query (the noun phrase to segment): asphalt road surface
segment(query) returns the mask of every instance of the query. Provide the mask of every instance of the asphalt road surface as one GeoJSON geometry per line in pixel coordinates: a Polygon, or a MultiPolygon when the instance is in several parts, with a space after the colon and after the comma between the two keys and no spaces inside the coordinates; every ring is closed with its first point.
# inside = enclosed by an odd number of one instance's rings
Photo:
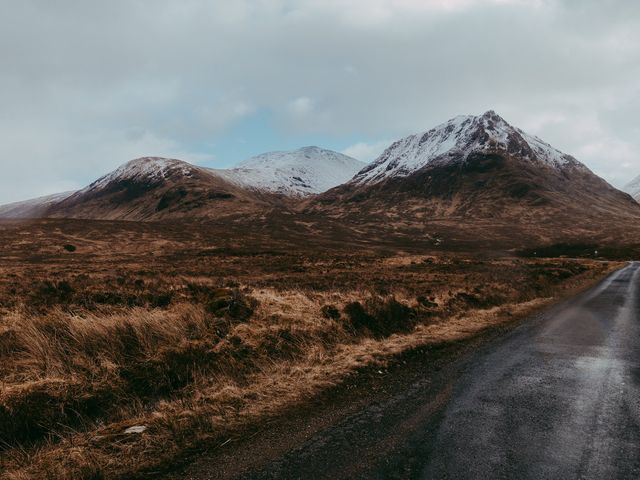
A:
{"type": "MultiPolygon", "coordinates": [[[[640,262],[618,271],[590,290],[558,305],[520,326],[499,340],[492,342],[428,379],[417,377],[405,388],[389,391],[379,399],[305,438],[296,446],[237,474],[204,461],[175,478],[196,479],[219,478],[266,479],[560,479],[640,479],[640,262]]],[[[230,458],[239,466],[253,454],[238,450],[230,458]]],[[[253,452],[266,447],[256,444],[253,452]]],[[[290,436],[300,435],[292,429],[290,436]]]]}
{"type": "Polygon", "coordinates": [[[536,325],[519,330],[495,349],[477,358],[458,384],[436,435],[433,452],[422,474],[422,478],[471,479],[636,479],[640,478],[640,319],[639,314],[640,264],[633,264],[610,277],[594,289],[551,311],[536,325]]]}

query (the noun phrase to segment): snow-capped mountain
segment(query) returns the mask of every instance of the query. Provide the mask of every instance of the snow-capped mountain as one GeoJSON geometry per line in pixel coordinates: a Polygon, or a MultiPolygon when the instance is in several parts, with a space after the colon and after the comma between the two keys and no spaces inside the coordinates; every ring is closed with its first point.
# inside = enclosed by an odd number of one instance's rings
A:
{"type": "Polygon", "coordinates": [[[238,185],[285,195],[303,196],[320,193],[346,182],[365,166],[365,163],[340,153],[312,146],[296,150],[265,153],[247,160],[232,169],[215,171],[226,179],[238,185]]]}
{"type": "Polygon", "coordinates": [[[37,218],[43,216],[50,207],[62,201],[75,193],[76,192],[70,191],[36,198],[24,201],[16,202],[0,206],[0,218],[37,218]]]}
{"type": "Polygon", "coordinates": [[[106,187],[111,184],[125,181],[130,182],[140,182],[149,183],[160,182],[172,176],[179,176],[190,177],[203,169],[190,164],[181,160],[158,157],[144,157],[132,160],[122,165],[115,170],[105,175],[77,193],[83,194],[93,190],[98,190],[106,187]]]}
{"type": "Polygon", "coordinates": [[[98,219],[137,220],[158,220],[170,218],[186,218],[219,217],[232,214],[250,212],[258,209],[265,204],[256,195],[225,180],[213,170],[192,165],[179,160],[154,157],[145,157],[130,161],[92,183],[85,188],[51,206],[47,211],[47,216],[54,217],[98,219]]]}
{"type": "Polygon", "coordinates": [[[509,237],[517,231],[524,238],[537,238],[541,242],[573,240],[592,235],[621,235],[620,226],[640,221],[640,206],[628,195],[614,188],[574,158],[509,124],[492,110],[482,115],[457,117],[428,131],[396,141],[375,162],[367,166],[352,158],[313,146],[290,152],[275,152],[257,156],[232,169],[219,170],[196,166],[179,160],[154,157],[145,157],[128,162],[80,191],[56,199],[35,201],[37,216],[73,218],[131,220],[158,220],[192,218],[216,218],[239,215],[267,218],[271,212],[322,214],[333,219],[346,218],[351,225],[408,229],[403,235],[428,235],[428,222],[441,221],[470,232],[484,232],[489,237],[496,234],[509,237]]]}
{"type": "Polygon", "coordinates": [[[636,201],[640,201],[640,176],[638,176],[629,183],[623,188],[623,192],[624,191],[632,196],[636,201]]]}
{"type": "Polygon", "coordinates": [[[359,184],[370,184],[379,182],[391,177],[405,177],[425,167],[465,162],[470,154],[502,152],[545,165],[560,168],[568,166],[582,168],[586,168],[574,158],[556,149],[538,138],[510,125],[493,111],[489,111],[480,116],[458,116],[428,131],[406,137],[394,143],[382,153],[380,157],[356,175],[352,182],[359,184]]]}
{"type": "Polygon", "coordinates": [[[364,225],[386,223],[397,229],[406,229],[405,235],[429,235],[429,222],[438,221],[472,235],[492,236],[498,234],[546,243],[553,241],[582,241],[586,238],[622,235],[624,225],[640,221],[640,206],[626,194],[614,188],[573,157],[563,153],[540,139],[512,126],[494,112],[490,111],[482,115],[457,117],[432,129],[394,142],[377,160],[363,169],[350,181],[310,200],[307,206],[308,211],[348,220],[352,224],[364,225]]]}
{"type": "Polygon", "coordinates": [[[316,147],[306,147],[295,151],[266,153],[250,159],[231,169],[213,169],[192,165],[181,160],[156,157],[144,157],[127,162],[79,191],[0,207],[0,218],[34,218],[38,216],[121,219],[154,219],[184,216],[204,217],[225,215],[265,209],[287,199],[278,200],[274,197],[302,197],[325,191],[349,179],[366,164],[345,155],[316,147]]]}

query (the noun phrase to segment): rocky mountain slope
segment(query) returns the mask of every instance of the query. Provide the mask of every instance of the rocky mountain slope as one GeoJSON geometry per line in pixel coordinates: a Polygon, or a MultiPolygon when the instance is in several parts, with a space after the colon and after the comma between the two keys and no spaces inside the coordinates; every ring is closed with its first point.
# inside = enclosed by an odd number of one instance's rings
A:
{"type": "Polygon", "coordinates": [[[307,211],[317,212],[359,223],[384,222],[407,234],[429,234],[435,222],[441,222],[464,234],[492,235],[501,230],[499,234],[526,237],[542,243],[558,241],[614,237],[628,235],[624,228],[640,222],[640,206],[628,195],[611,186],[574,158],[559,151],[538,138],[510,125],[492,110],[480,116],[457,117],[428,131],[402,139],[392,144],[378,159],[358,173],[350,182],[322,194],[308,202],[307,211]]]}
{"type": "Polygon", "coordinates": [[[50,195],[24,201],[16,202],[0,206],[0,218],[10,219],[29,218],[36,218],[44,216],[50,207],[62,201],[70,196],[75,192],[72,191],[50,195]]]}
{"type": "Polygon", "coordinates": [[[640,175],[626,185],[623,189],[624,191],[633,197],[636,201],[640,202],[640,175]]]}

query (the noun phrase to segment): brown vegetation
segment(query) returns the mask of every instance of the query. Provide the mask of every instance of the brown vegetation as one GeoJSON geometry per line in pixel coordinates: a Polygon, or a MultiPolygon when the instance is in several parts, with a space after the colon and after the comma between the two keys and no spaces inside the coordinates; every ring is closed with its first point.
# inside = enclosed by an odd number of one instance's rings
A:
{"type": "Polygon", "coordinates": [[[320,212],[349,222],[361,224],[371,222],[392,224],[398,229],[418,231],[423,225],[432,230],[440,224],[451,230],[451,236],[462,237],[473,232],[472,238],[480,240],[491,237],[496,240],[528,243],[527,247],[560,243],[582,243],[586,239],[609,246],[632,245],[637,243],[636,225],[640,219],[640,206],[631,196],[618,190],[582,166],[566,166],[562,169],[532,160],[524,153],[531,148],[521,137],[515,149],[506,151],[501,148],[487,152],[477,152],[457,158],[455,153],[444,162],[436,161],[406,176],[392,176],[378,183],[346,183],[308,200],[306,207],[307,213],[320,212]]]}
{"type": "Polygon", "coordinates": [[[358,248],[295,241],[296,233],[267,238],[250,232],[232,237],[233,225],[215,231],[214,226],[51,222],[0,224],[0,380],[0,478],[98,479],[149,476],[202,445],[221,443],[249,426],[307,399],[367,365],[389,363],[396,354],[422,345],[465,338],[491,326],[507,322],[539,306],[562,291],[584,285],[615,266],[595,261],[521,259],[502,254],[486,257],[460,252],[409,251],[402,245],[358,248]]]}

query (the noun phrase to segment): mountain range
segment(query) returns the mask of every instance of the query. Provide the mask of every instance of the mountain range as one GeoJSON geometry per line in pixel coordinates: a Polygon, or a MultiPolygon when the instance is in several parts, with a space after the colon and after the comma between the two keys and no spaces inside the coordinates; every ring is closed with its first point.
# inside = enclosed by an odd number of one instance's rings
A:
{"type": "Polygon", "coordinates": [[[0,206],[0,218],[36,218],[40,217],[127,220],[157,220],[180,217],[214,217],[259,211],[277,206],[286,206],[293,200],[320,193],[347,181],[367,164],[342,154],[313,146],[287,152],[270,152],[252,158],[231,169],[212,169],[193,165],[180,160],[155,157],[144,157],[130,161],[78,191],[44,197],[0,206]]]}
{"type": "MultiPolygon", "coordinates": [[[[479,116],[460,116],[429,130],[396,141],[369,165],[345,155],[316,147],[306,147],[295,151],[266,153],[250,159],[231,169],[209,169],[173,159],[147,157],[130,161],[81,190],[0,207],[0,218],[40,217],[134,220],[193,219],[221,218],[230,215],[263,215],[266,211],[339,220],[349,225],[385,228],[397,235],[430,235],[434,228],[482,235],[487,238],[514,235],[541,243],[596,238],[605,241],[615,241],[632,236],[631,226],[640,225],[640,205],[628,194],[614,188],[573,157],[512,125],[491,110],[479,116]]],[[[637,194],[640,189],[639,179],[628,191],[637,194]]]]}

